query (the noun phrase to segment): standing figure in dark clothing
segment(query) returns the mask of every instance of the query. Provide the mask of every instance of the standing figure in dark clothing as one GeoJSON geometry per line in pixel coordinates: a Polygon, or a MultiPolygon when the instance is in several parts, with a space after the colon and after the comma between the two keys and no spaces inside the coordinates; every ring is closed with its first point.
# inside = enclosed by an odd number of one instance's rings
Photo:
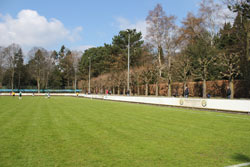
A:
{"type": "Polygon", "coordinates": [[[188,98],[189,94],[189,90],[187,86],[185,86],[184,95],[185,98],[188,98]]]}

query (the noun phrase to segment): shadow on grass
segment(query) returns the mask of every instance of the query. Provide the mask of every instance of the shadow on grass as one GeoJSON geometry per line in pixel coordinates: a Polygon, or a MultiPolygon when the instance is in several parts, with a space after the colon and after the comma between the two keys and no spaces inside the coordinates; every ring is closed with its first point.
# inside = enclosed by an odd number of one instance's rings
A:
{"type": "Polygon", "coordinates": [[[245,162],[250,162],[250,157],[247,156],[239,153],[235,154],[231,157],[234,159],[238,161],[245,162]]]}

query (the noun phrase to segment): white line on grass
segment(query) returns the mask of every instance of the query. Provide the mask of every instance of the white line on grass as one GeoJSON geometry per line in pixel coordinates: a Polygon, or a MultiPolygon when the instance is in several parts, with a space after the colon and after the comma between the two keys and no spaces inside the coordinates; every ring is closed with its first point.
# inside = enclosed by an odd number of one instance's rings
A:
{"type": "Polygon", "coordinates": [[[224,117],[233,118],[243,119],[246,120],[250,120],[250,119],[241,117],[228,116],[222,115],[215,115],[218,116],[224,117]]]}
{"type": "Polygon", "coordinates": [[[226,167],[241,167],[250,165],[250,162],[246,163],[240,164],[229,166],[226,167]]]}

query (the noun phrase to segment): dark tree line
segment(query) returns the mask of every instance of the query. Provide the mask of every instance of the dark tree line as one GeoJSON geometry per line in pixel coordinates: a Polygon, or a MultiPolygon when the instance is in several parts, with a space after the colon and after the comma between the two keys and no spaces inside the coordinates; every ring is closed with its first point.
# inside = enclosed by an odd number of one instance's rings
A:
{"type": "Polygon", "coordinates": [[[1,77],[0,83],[3,88],[16,89],[32,88],[40,90],[41,89],[63,89],[67,88],[74,89],[76,83],[78,79],[78,64],[80,57],[82,54],[81,52],[71,51],[62,46],[59,52],[54,51],[50,52],[43,48],[39,48],[35,47],[31,49],[28,53],[28,60],[26,64],[24,62],[24,57],[21,47],[15,44],[9,46],[1,49],[1,77]]]}

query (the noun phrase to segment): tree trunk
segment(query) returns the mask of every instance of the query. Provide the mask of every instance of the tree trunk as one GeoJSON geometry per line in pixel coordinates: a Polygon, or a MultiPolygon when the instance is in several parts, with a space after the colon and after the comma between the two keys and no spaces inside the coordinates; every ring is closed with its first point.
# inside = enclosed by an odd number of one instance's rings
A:
{"type": "Polygon", "coordinates": [[[38,93],[40,93],[40,78],[37,78],[37,85],[38,93]]]}
{"type": "Polygon", "coordinates": [[[124,85],[123,91],[123,95],[127,94],[126,93],[126,89],[124,85]]]}
{"type": "Polygon", "coordinates": [[[13,92],[14,86],[14,74],[15,72],[13,67],[13,69],[11,79],[11,86],[13,92]]]}
{"type": "Polygon", "coordinates": [[[21,75],[19,71],[18,78],[18,89],[20,89],[20,81],[21,75]]]}
{"type": "Polygon", "coordinates": [[[203,79],[203,98],[206,98],[206,81],[207,80],[203,79]]]}
{"type": "Polygon", "coordinates": [[[171,87],[171,83],[169,79],[168,84],[168,97],[171,97],[171,90],[172,92],[171,87]]]}
{"type": "Polygon", "coordinates": [[[156,89],[155,87],[155,95],[158,96],[159,94],[159,86],[157,82],[155,85],[156,89]]]}
{"type": "Polygon", "coordinates": [[[48,89],[48,75],[50,74],[47,73],[45,81],[45,89],[48,89]]]}
{"type": "Polygon", "coordinates": [[[139,97],[140,93],[140,87],[141,86],[137,85],[137,94],[139,97]]]}
{"type": "Polygon", "coordinates": [[[76,78],[74,82],[75,86],[73,87],[75,87],[75,91],[76,93],[77,85],[77,80],[76,78]]]}
{"type": "Polygon", "coordinates": [[[250,36],[250,32],[248,32],[247,35],[247,39],[246,52],[247,59],[250,61],[250,52],[249,54],[250,47],[249,49],[250,45],[250,41],[249,43],[250,39],[249,41],[250,36]]]}
{"type": "Polygon", "coordinates": [[[250,30],[250,26],[249,22],[245,22],[245,24],[244,25],[246,26],[244,26],[246,31],[246,56],[247,60],[249,60],[250,62],[250,52],[249,54],[250,47],[249,49],[250,45],[250,42],[249,44],[250,40],[249,41],[250,37],[250,33],[249,28],[250,30]]]}
{"type": "Polygon", "coordinates": [[[43,70],[42,75],[42,79],[40,80],[42,80],[40,84],[41,84],[43,89],[45,88],[45,72],[43,70]]]}
{"type": "Polygon", "coordinates": [[[172,80],[171,75],[171,70],[170,72],[171,68],[171,58],[169,54],[168,57],[168,97],[171,97],[171,84],[172,80]]]}
{"type": "Polygon", "coordinates": [[[146,83],[145,88],[145,96],[148,96],[148,83],[146,83]]]}
{"type": "Polygon", "coordinates": [[[48,71],[47,75],[46,79],[47,77],[46,82],[46,89],[48,89],[48,84],[50,72],[49,73],[48,71]]]}
{"type": "Polygon", "coordinates": [[[233,79],[229,81],[229,85],[231,92],[230,99],[233,99],[234,97],[234,80],[233,79]]]}
{"type": "Polygon", "coordinates": [[[183,89],[182,94],[184,98],[185,85],[186,86],[187,86],[187,82],[185,80],[183,84],[183,89]]]}
{"type": "Polygon", "coordinates": [[[115,86],[113,86],[113,92],[111,93],[115,94],[115,86]]]}
{"type": "Polygon", "coordinates": [[[67,85],[68,89],[70,84],[69,83],[69,77],[67,80],[67,85]]]}
{"type": "Polygon", "coordinates": [[[161,65],[161,46],[158,46],[158,56],[159,70],[159,76],[161,77],[162,76],[161,65]]]}
{"type": "Polygon", "coordinates": [[[118,87],[117,94],[120,95],[120,86],[118,84],[118,87]]]}
{"type": "Polygon", "coordinates": [[[77,81],[76,72],[75,74],[75,78],[74,82],[75,94],[76,92],[77,85],[77,81]]]}

